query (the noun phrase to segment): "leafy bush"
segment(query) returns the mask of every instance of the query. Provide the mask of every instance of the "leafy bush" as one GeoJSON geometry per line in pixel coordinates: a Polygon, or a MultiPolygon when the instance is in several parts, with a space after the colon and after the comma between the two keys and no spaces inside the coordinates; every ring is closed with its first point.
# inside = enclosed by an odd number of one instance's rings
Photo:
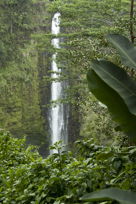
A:
{"type": "Polygon", "coordinates": [[[10,173],[16,171],[17,168],[21,168],[21,165],[26,165],[33,161],[34,161],[38,158],[40,158],[37,151],[34,150],[36,150],[35,147],[31,146],[30,145],[27,149],[25,142],[25,139],[19,139],[11,137],[10,133],[5,131],[2,129],[0,129],[0,199],[1,201],[6,199],[7,189],[8,189],[7,186],[12,188],[12,180],[16,180],[15,179],[13,176],[15,175],[10,173]]]}
{"type": "Polygon", "coordinates": [[[124,145],[128,144],[127,140],[127,136],[123,133],[124,132],[118,131],[118,124],[114,123],[107,108],[96,99],[93,95],[94,94],[89,93],[84,106],[84,108],[82,104],[83,114],[84,112],[84,118],[81,124],[80,132],[81,133],[79,134],[85,138],[93,138],[95,143],[99,145],[110,145],[114,143],[114,145],[119,145],[119,144],[124,146],[124,145]]]}
{"type": "Polygon", "coordinates": [[[58,204],[67,203],[84,203],[80,199],[85,193],[89,193],[99,189],[110,187],[119,187],[125,189],[130,189],[135,190],[136,182],[136,175],[135,171],[136,167],[135,163],[136,149],[135,147],[127,148],[118,148],[97,146],[92,143],[92,141],[77,141],[76,147],[77,155],[75,155],[71,152],[60,151],[60,143],[53,146],[59,151],[49,156],[45,159],[43,159],[35,152],[30,151],[30,148],[26,149],[24,144],[24,140],[13,139],[8,133],[1,132],[0,146],[2,150],[0,154],[1,158],[0,169],[1,175],[0,200],[2,203],[9,204],[13,203],[18,204],[25,204],[29,203],[34,204],[49,204],[54,203],[58,204]]]}

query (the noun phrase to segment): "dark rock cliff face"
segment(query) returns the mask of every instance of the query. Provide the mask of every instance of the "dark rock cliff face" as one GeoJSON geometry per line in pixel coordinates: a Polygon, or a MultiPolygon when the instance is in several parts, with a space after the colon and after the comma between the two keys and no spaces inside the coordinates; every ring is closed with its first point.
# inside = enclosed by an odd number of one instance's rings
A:
{"type": "Polygon", "coordinates": [[[39,83],[39,105],[41,110],[41,114],[44,122],[43,123],[43,127],[45,132],[44,139],[44,140],[40,146],[39,150],[40,154],[44,157],[48,155],[49,153],[50,136],[49,131],[49,118],[48,120],[49,115],[49,111],[50,93],[50,80],[49,82],[50,74],[50,66],[51,60],[50,45],[47,44],[51,42],[48,38],[49,42],[44,41],[42,38],[44,34],[50,34],[51,21],[51,17],[49,13],[47,11],[48,5],[44,4],[39,6],[43,8],[41,8],[41,23],[39,27],[38,26],[39,32],[40,34],[41,32],[40,45],[42,47],[38,48],[38,62],[37,67],[38,71],[39,83]]]}
{"type": "Polygon", "coordinates": [[[43,146],[42,144],[39,150],[40,152],[43,156],[49,154],[49,152],[48,148],[50,139],[49,136],[49,122],[48,117],[49,113],[49,109],[48,105],[50,100],[50,84],[46,82],[45,81],[45,77],[49,76],[48,72],[49,70],[50,65],[49,58],[50,60],[50,55],[48,53],[44,52],[38,54],[38,62],[39,80],[39,87],[40,103],[41,113],[44,120],[44,121],[43,125],[46,133],[45,136],[45,140],[43,144],[43,146]]]}
{"type": "Polygon", "coordinates": [[[72,148],[74,142],[79,138],[80,130],[80,125],[79,116],[78,107],[76,110],[75,107],[70,106],[70,110],[69,117],[68,127],[69,143],[70,148],[72,148]]]}

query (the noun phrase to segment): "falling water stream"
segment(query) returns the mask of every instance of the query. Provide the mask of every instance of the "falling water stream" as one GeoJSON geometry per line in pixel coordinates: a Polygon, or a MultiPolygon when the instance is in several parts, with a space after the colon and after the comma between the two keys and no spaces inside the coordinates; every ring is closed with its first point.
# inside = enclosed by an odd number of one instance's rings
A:
{"type": "MultiPolygon", "coordinates": [[[[60,81],[59,78],[61,74],[62,70],[60,68],[59,69],[56,61],[57,55],[57,53],[54,53],[52,57],[51,70],[51,77],[53,80],[53,81],[51,85],[51,101],[53,102],[57,101],[56,105],[51,107],[50,112],[50,122],[51,138],[51,142],[52,146],[55,142],[62,140],[64,144],[67,144],[68,140],[67,127],[67,119],[65,105],[62,103],[57,102],[64,97],[64,90],[66,85],[64,81],[60,81]]],[[[57,36],[60,33],[60,18],[61,14],[58,12],[56,13],[55,13],[52,19],[52,25],[51,30],[53,35],[54,33],[56,36],[54,39],[52,39],[52,44],[54,47],[55,48],[59,49],[60,47],[60,40],[57,36]]]]}

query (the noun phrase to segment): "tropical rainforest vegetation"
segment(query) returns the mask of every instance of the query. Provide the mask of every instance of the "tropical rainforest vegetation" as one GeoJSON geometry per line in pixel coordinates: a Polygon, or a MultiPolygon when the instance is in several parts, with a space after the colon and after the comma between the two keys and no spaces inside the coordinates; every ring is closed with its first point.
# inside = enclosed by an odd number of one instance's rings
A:
{"type": "Polygon", "coordinates": [[[136,74],[135,21],[135,5],[133,0],[56,0],[52,1],[46,0],[0,0],[0,7],[0,128],[0,202],[7,204],[68,204],[77,203],[92,204],[96,203],[105,204],[136,204],[136,199],[136,127],[135,123],[136,119],[136,74]],[[60,141],[50,147],[50,149],[55,149],[56,153],[47,156],[49,150],[50,138],[48,114],[50,106],[57,103],[69,104],[69,144],[65,151],[60,141]],[[52,54],[57,50],[57,63],[62,71],[58,80],[67,82],[66,97],[59,101],[50,101],[51,69],[50,70],[52,54]],[[61,49],[57,49],[52,46],[51,41],[54,36],[51,32],[51,20],[55,12],[61,12],[61,31],[58,36],[61,40],[61,49]]]}

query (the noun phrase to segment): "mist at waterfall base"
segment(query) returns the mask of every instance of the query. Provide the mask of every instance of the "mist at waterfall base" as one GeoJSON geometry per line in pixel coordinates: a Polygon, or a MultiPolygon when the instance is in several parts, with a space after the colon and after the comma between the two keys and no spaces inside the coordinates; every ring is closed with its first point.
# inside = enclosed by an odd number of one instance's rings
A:
{"type": "MultiPolygon", "coordinates": [[[[61,68],[58,68],[57,61],[56,63],[57,53],[54,53],[52,57],[51,68],[51,77],[53,80],[52,84],[51,85],[51,102],[56,102],[55,106],[52,106],[50,109],[49,123],[50,125],[51,145],[61,140],[62,142],[62,144],[67,145],[68,143],[68,109],[65,104],[57,102],[60,100],[64,98],[65,96],[65,90],[66,86],[67,86],[65,81],[59,81],[59,78],[62,72],[61,68]]],[[[55,13],[52,19],[52,23],[51,30],[52,34],[56,35],[56,36],[54,39],[53,38],[51,44],[52,42],[53,47],[59,49],[60,47],[60,39],[56,37],[60,33],[60,19],[61,15],[58,11],[57,13],[55,13]]],[[[50,153],[55,153],[58,151],[54,150],[51,150],[50,153]]]]}

